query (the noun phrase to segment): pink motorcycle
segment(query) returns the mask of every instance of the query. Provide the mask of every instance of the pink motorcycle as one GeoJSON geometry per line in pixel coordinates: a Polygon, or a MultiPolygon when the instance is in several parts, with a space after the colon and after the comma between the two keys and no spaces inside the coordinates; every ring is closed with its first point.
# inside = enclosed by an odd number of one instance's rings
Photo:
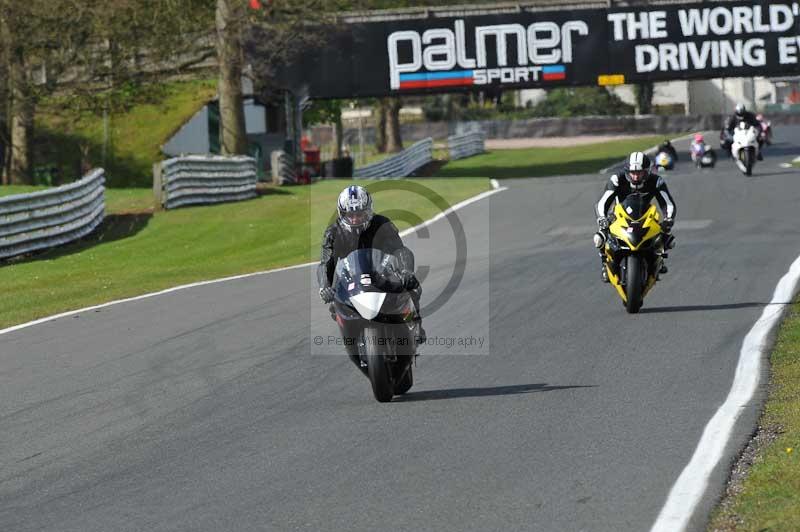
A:
{"type": "Polygon", "coordinates": [[[761,125],[762,131],[759,140],[763,143],[761,144],[771,145],[773,140],[772,135],[771,122],[765,119],[764,114],[757,114],[756,118],[761,125]]]}

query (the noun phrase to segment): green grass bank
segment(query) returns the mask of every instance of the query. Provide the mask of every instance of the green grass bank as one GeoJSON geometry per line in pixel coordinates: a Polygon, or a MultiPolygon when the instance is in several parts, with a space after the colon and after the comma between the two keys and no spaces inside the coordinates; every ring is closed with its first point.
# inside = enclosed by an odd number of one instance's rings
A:
{"type": "Polygon", "coordinates": [[[795,303],[788,312],[779,332],[774,350],[770,358],[771,370],[768,399],[759,424],[759,438],[767,442],[756,450],[751,469],[739,486],[734,490],[735,495],[728,497],[714,513],[708,529],[712,531],[777,532],[800,530],[800,303],[795,303]]]}
{"type": "MultiPolygon", "coordinates": [[[[269,188],[265,194],[254,200],[213,206],[184,208],[166,212],[152,212],[152,192],[147,189],[107,190],[108,216],[101,228],[85,239],[32,257],[0,266],[0,286],[4,286],[4,297],[0,299],[0,328],[65,311],[199,281],[259,271],[316,260],[324,226],[334,212],[337,195],[349,182],[337,179],[301,187],[269,188]]],[[[376,210],[406,210],[424,220],[440,212],[440,208],[413,192],[402,190],[383,190],[375,193],[376,210]]],[[[487,179],[402,180],[421,185],[453,204],[491,188],[487,179]]],[[[397,223],[401,229],[407,224],[397,223]]]]}
{"type": "Polygon", "coordinates": [[[497,150],[470,158],[449,162],[435,173],[435,177],[463,177],[514,178],[543,177],[597,172],[622,160],[633,151],[644,150],[652,147],[663,140],[665,136],[646,136],[641,138],[620,140],[579,146],[554,148],[537,148],[506,150],[497,150]]]}

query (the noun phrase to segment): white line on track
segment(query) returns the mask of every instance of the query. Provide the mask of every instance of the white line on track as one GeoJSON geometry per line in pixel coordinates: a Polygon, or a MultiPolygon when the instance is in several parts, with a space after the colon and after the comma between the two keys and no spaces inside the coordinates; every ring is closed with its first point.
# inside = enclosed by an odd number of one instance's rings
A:
{"type": "Polygon", "coordinates": [[[707,489],[710,476],[720,460],[738,418],[753,396],[759,382],[761,371],[761,359],[771,347],[770,336],[780,321],[785,309],[796,294],[800,275],[800,257],[798,257],[778,283],[770,302],[744,339],[732,386],[726,399],[706,426],[694,454],[671,489],[666,502],[650,532],[672,532],[685,530],[697,506],[707,489]]]}
{"type": "MultiPolygon", "coordinates": [[[[57,314],[0,330],[0,335],[6,334],[73,315],[104,308],[124,303],[132,302],[163,295],[182,290],[203,286],[285,271],[303,268],[319,264],[316,262],[307,263],[263,271],[188,284],[174,287],[160,291],[105,303],[93,306],[57,314]]],[[[416,226],[400,232],[400,236],[407,236],[444,218],[449,214],[497,193],[507,190],[507,187],[496,187],[492,184],[493,189],[469,198],[454,205],[430,219],[416,226]]]]}

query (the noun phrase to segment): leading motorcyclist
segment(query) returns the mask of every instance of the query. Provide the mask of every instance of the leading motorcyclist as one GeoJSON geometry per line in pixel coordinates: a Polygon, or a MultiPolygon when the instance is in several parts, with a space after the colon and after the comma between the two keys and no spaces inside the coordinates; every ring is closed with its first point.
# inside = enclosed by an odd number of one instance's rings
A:
{"type": "MultiPolygon", "coordinates": [[[[674,246],[674,238],[671,233],[674,221],[676,210],[675,202],[669,191],[666,183],[662,177],[650,171],[651,162],[648,156],[641,152],[632,152],[629,157],[622,172],[611,175],[604,192],[596,206],[597,223],[600,231],[606,238],[610,222],[607,217],[610,209],[615,200],[620,203],[629,195],[633,193],[644,194],[648,203],[655,197],[664,216],[661,225],[665,237],[663,247],[669,249],[674,246]]],[[[602,282],[609,282],[608,276],[605,266],[606,255],[601,250],[600,254],[602,263],[602,282]]],[[[668,270],[664,263],[659,273],[666,274],[668,270]]],[[[663,248],[659,252],[665,257],[663,248]]]]}
{"type": "Polygon", "coordinates": [[[747,111],[745,105],[741,103],[738,103],[735,108],[734,114],[728,117],[725,124],[725,130],[732,136],[735,129],[741,122],[745,122],[747,125],[756,128],[759,146],[757,157],[757,160],[762,161],[763,159],[762,151],[763,141],[763,136],[762,134],[763,128],[761,123],[752,112],[747,111]]]}
{"type": "Polygon", "coordinates": [[[354,250],[372,248],[397,257],[401,269],[399,273],[403,286],[409,293],[416,308],[417,336],[416,340],[418,344],[425,344],[426,334],[422,326],[420,307],[421,286],[414,272],[414,257],[412,252],[404,245],[397,229],[387,217],[374,214],[372,197],[364,187],[354,185],[346,188],[340,193],[337,203],[338,216],[336,221],[326,229],[323,237],[320,262],[317,272],[320,299],[325,303],[330,304],[334,301],[333,278],[337,261],[348,256],[354,250]]]}

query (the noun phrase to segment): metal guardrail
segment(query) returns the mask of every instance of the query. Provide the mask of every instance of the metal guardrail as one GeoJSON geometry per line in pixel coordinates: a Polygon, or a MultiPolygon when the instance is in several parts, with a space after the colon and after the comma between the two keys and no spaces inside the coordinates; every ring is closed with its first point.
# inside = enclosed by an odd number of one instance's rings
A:
{"type": "Polygon", "coordinates": [[[154,189],[158,199],[165,210],[187,205],[202,205],[245,200],[256,197],[257,170],[255,158],[243,156],[228,157],[220,156],[191,155],[169,159],[155,165],[154,176],[154,189]]]}
{"type": "Polygon", "coordinates": [[[354,170],[354,178],[383,179],[381,178],[404,177],[411,175],[420,168],[432,162],[433,138],[427,138],[416,143],[407,149],[395,155],[376,163],[375,163],[354,170]]]}
{"type": "Polygon", "coordinates": [[[475,130],[461,135],[456,135],[448,137],[448,142],[449,156],[450,160],[457,160],[483,153],[485,152],[485,133],[481,130],[475,130]]]}
{"type": "Polygon", "coordinates": [[[105,175],[103,169],[97,169],[80,180],[67,185],[43,191],[9,196],[0,198],[0,259],[7,258],[68,243],[91,233],[104,220],[105,204],[105,175]]]}

